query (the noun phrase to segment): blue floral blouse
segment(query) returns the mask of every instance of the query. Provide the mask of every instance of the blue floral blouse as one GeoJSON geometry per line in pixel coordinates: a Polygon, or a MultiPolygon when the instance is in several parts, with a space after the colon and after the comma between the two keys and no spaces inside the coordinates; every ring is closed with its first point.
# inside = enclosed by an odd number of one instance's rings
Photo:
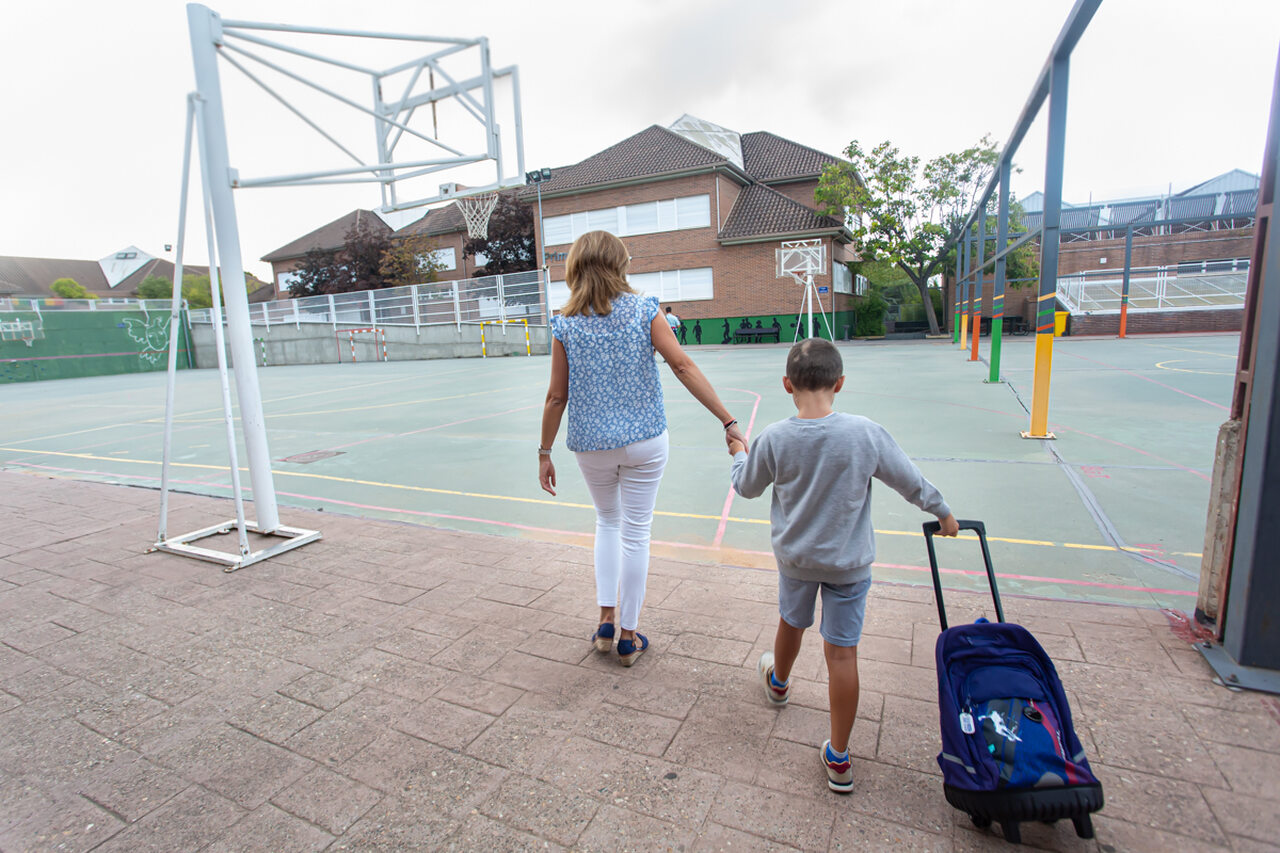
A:
{"type": "Polygon", "coordinates": [[[567,446],[571,451],[578,452],[613,449],[661,435],[667,428],[663,399],[650,332],[650,324],[659,311],[658,298],[625,293],[616,298],[608,315],[554,316],[552,322],[552,335],[563,344],[568,357],[569,384],[567,446]]]}

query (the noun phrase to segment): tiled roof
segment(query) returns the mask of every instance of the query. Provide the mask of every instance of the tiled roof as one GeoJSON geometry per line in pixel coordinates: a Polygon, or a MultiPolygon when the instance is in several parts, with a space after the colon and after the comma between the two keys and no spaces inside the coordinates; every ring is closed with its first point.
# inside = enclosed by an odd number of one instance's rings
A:
{"type": "Polygon", "coordinates": [[[770,133],[760,131],[743,134],[741,140],[745,169],[749,175],[757,180],[767,183],[793,178],[810,178],[819,176],[827,165],[840,162],[837,158],[770,133]]]}
{"type": "MultiPolygon", "coordinates": [[[[664,127],[654,125],[576,164],[553,170],[553,177],[541,185],[542,195],[629,180],[727,164],[725,158],[682,137],[664,127]]],[[[527,201],[534,190],[526,189],[520,197],[527,201]]]]}
{"type": "Polygon", "coordinates": [[[67,259],[16,257],[0,257],[0,291],[19,294],[34,295],[48,294],[50,285],[59,278],[71,278],[91,292],[104,295],[112,293],[102,269],[97,261],[67,259]]]}
{"type": "Polygon", "coordinates": [[[466,227],[465,222],[457,202],[452,202],[448,205],[430,210],[421,218],[401,228],[394,233],[398,235],[407,236],[423,234],[434,235],[463,231],[466,227]]]}
{"type": "Polygon", "coordinates": [[[352,227],[364,223],[376,230],[390,234],[392,229],[370,210],[357,209],[263,256],[260,260],[268,262],[300,258],[308,251],[314,249],[339,249],[343,244],[345,235],[352,227]]]}
{"type": "Polygon", "coordinates": [[[844,226],[832,217],[821,215],[762,184],[752,184],[742,189],[719,235],[721,241],[741,240],[756,237],[770,237],[818,232],[840,232],[844,226]]]}

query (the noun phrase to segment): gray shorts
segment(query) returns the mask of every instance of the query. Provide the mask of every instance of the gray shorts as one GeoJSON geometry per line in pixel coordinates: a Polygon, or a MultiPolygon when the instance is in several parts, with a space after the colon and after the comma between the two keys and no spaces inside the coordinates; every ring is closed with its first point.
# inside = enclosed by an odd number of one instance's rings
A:
{"type": "Polygon", "coordinates": [[[863,625],[866,601],[871,581],[869,577],[853,584],[833,584],[815,581],[801,581],[779,574],[779,610],[782,619],[794,628],[805,629],[813,625],[816,599],[820,588],[823,603],[820,635],[829,643],[836,646],[853,647],[858,645],[863,625]]]}

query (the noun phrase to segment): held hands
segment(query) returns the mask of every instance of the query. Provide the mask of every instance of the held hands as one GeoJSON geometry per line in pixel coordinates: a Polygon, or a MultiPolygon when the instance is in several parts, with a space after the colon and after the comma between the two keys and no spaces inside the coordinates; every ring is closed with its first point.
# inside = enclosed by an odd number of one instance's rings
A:
{"type": "Polygon", "coordinates": [[[726,436],[729,455],[732,456],[739,452],[747,452],[747,447],[744,442],[738,440],[730,436],[726,436]]]}
{"type": "Polygon", "coordinates": [[[731,447],[733,442],[739,443],[746,449],[747,440],[738,427],[735,421],[730,427],[725,430],[726,441],[731,447]]]}
{"type": "Polygon", "coordinates": [[[553,496],[556,495],[555,487],[556,483],[556,476],[554,464],[549,455],[539,455],[539,481],[542,489],[553,496]]]}
{"type": "Polygon", "coordinates": [[[939,536],[956,537],[959,531],[958,522],[953,514],[939,520],[940,524],[939,536]]]}

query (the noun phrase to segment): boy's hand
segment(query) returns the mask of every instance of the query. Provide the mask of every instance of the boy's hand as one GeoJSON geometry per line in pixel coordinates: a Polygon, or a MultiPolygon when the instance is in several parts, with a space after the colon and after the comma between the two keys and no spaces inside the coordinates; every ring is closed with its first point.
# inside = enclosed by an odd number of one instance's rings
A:
{"type": "Polygon", "coordinates": [[[747,447],[743,442],[731,437],[727,438],[728,447],[728,451],[731,456],[735,455],[739,452],[747,452],[747,447]]]}
{"type": "Polygon", "coordinates": [[[959,531],[958,522],[953,514],[939,520],[940,522],[940,527],[939,536],[956,537],[959,531]]]}

